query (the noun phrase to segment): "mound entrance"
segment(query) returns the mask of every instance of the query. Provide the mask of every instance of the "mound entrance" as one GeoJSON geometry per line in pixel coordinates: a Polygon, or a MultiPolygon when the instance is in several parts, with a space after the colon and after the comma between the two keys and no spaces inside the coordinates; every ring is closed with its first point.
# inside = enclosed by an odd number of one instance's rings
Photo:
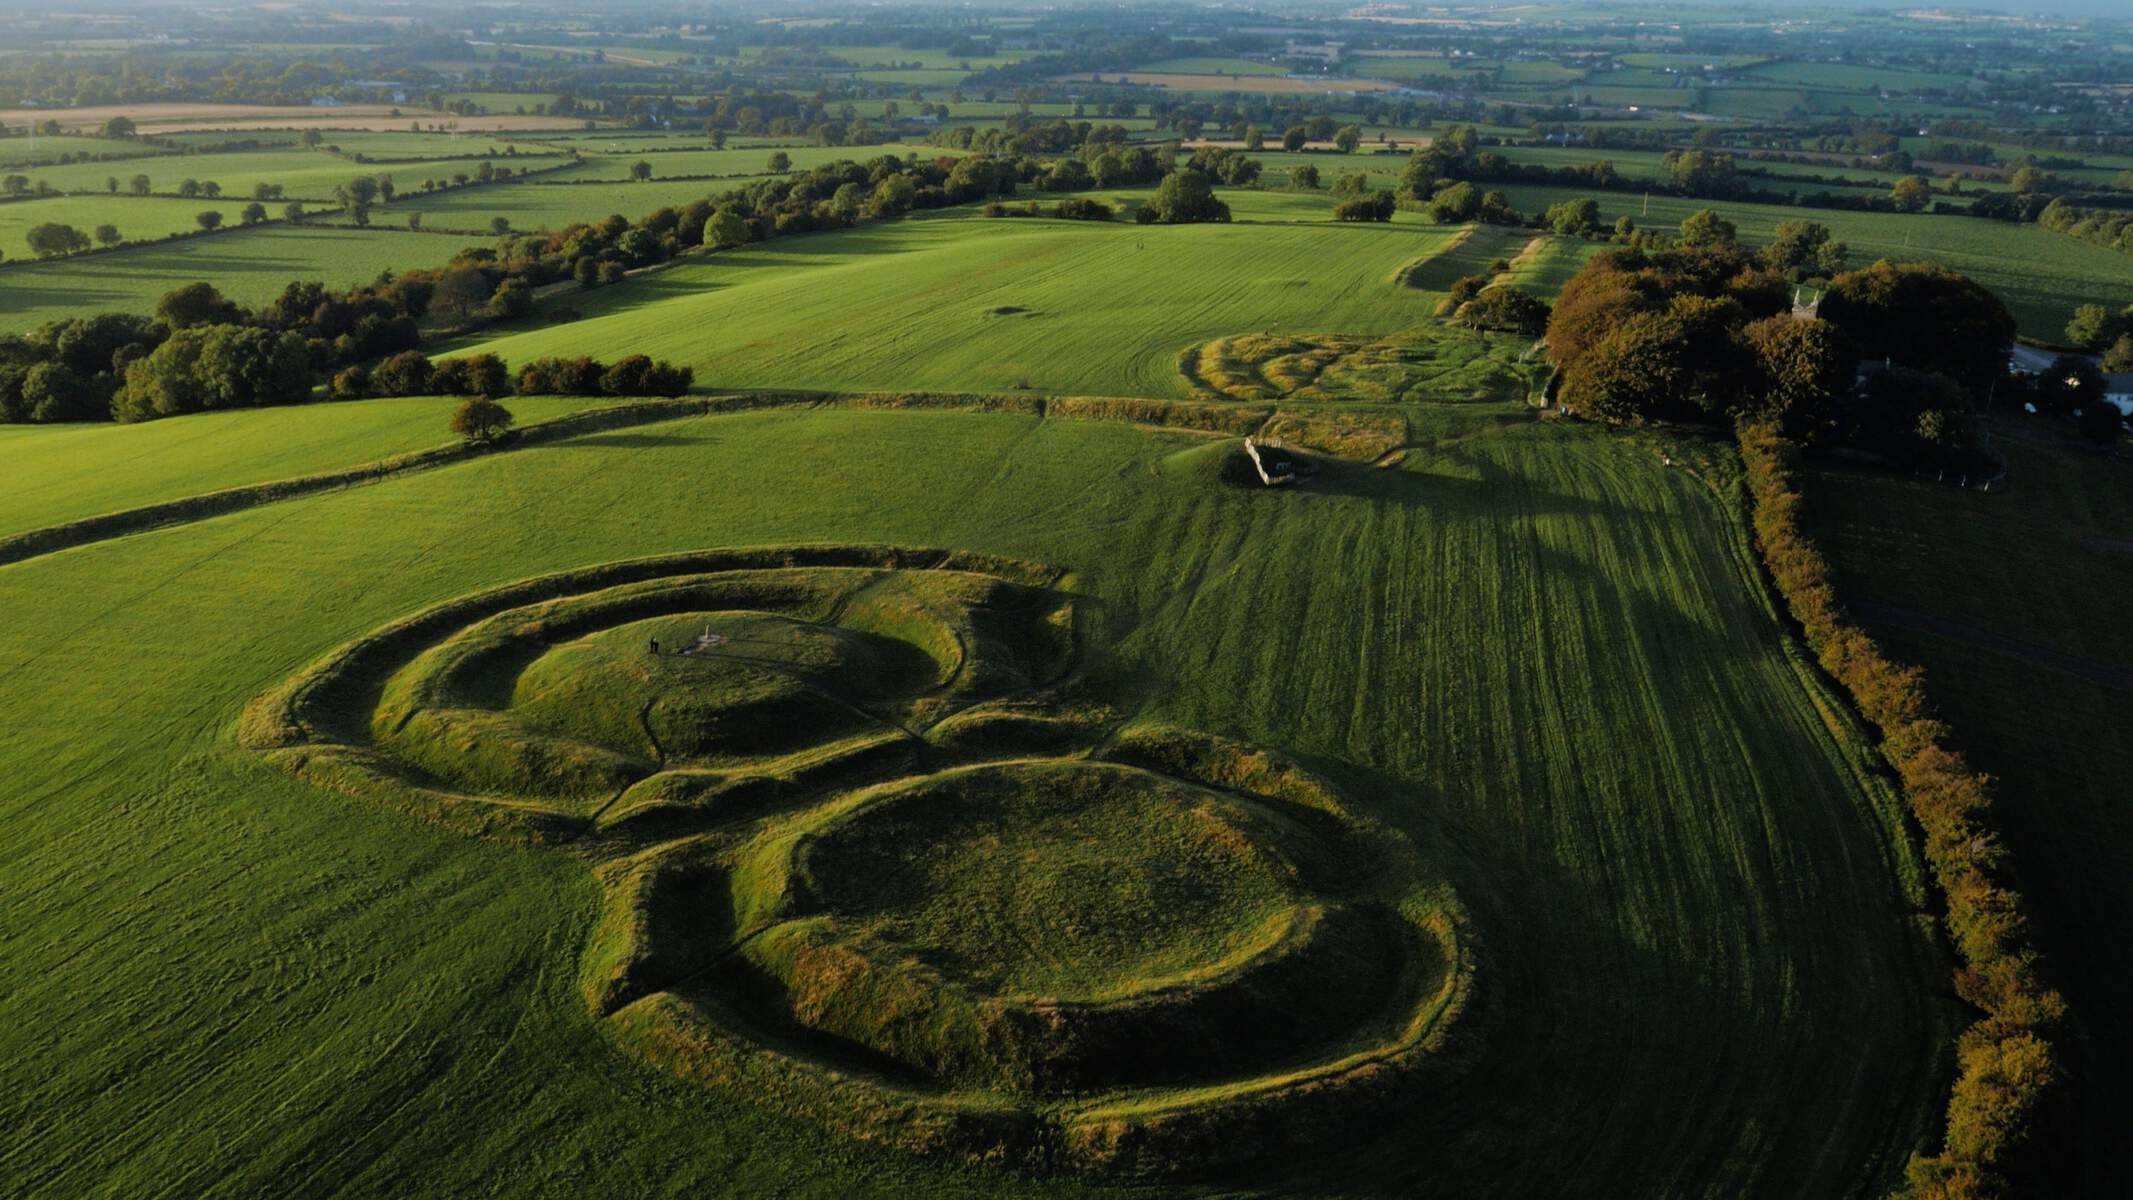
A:
{"type": "Polygon", "coordinates": [[[488,836],[570,842],[599,865],[604,911],[580,967],[581,992],[613,1037],[649,1063],[857,1136],[923,1152],[1126,1176],[1175,1176],[1344,1144],[1355,1119],[1393,1098],[1438,1087],[1464,1065],[1458,1030],[1475,981],[1473,944],[1457,902],[1402,838],[1294,763],[1215,737],[1129,726],[1074,698],[1083,626],[1055,571],[999,559],[881,547],[810,547],[645,560],[539,579],[444,604],[349,644],[254,703],[240,733],[245,745],[306,779],[488,836]]]}

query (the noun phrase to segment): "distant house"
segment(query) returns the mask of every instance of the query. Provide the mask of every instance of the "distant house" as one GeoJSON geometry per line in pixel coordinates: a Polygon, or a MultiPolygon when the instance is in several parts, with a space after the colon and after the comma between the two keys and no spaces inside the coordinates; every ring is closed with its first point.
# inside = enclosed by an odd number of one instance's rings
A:
{"type": "Polygon", "coordinates": [[[2105,378],[2105,398],[2127,414],[2133,415],[2133,373],[2108,374],[2105,378]]]}
{"type": "Polygon", "coordinates": [[[337,97],[328,95],[313,97],[310,101],[310,106],[325,108],[341,107],[343,102],[337,97]]]}

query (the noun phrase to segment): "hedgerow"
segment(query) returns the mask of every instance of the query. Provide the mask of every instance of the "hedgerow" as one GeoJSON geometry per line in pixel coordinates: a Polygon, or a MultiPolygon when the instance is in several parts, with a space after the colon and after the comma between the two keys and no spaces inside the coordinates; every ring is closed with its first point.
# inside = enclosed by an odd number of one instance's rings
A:
{"type": "Polygon", "coordinates": [[[1891,661],[1865,631],[1851,622],[1836,595],[1829,561],[1802,529],[1799,513],[1804,501],[1793,474],[1799,448],[1767,424],[1743,423],[1737,436],[1754,508],[1755,535],[1764,563],[1823,668],[1846,688],[1864,716],[1881,732],[1881,751],[1895,771],[1946,905],[1945,925],[1960,961],[1954,980],[1955,993],[1982,1013],[1958,1038],[1957,1065],[1939,1154],[1912,1156],[1903,1195],[1922,1197],[1974,1197],[2007,1194],[2022,1181],[2021,1153],[2034,1135],[2045,1100],[2061,1077],[2052,1042],[2066,1014],[2066,1004],[2042,979],[2020,897],[2011,884],[2007,850],[1992,822],[1992,786],[1953,746],[1949,728],[1931,714],[1921,669],[1891,661]]]}

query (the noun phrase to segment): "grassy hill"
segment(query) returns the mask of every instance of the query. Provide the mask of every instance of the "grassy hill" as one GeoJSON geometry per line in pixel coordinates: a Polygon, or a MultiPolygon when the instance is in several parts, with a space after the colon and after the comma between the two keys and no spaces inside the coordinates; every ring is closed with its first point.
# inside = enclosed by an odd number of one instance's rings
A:
{"type": "MultiPolygon", "coordinates": [[[[16,1131],[0,1167],[30,1191],[152,1194],[718,1190],[858,1194],[1086,1194],[1073,1178],[1024,1178],[874,1151],[635,1062],[599,1034],[573,983],[598,893],[577,854],[495,846],[297,782],[235,746],[232,726],[248,701],[327,649],[423,606],[543,572],[702,547],[818,541],[938,544],[1069,567],[1099,648],[1087,695],[1117,709],[1296,754],[1403,836],[1464,897],[1489,964],[1481,1066],[1440,1095],[1383,1112],[1383,1142],[1291,1168],[1308,1190],[1406,1195],[1422,1180],[1456,1194],[1833,1192],[1892,1175],[1935,1116],[1940,966],[1921,933],[1917,876],[1859,744],[1798,666],[1752,578],[1732,511],[1653,442],[1537,420],[1516,407],[1412,407],[1413,446],[1394,470],[1336,466],[1300,492],[1247,490],[1223,481],[1224,447],[1187,434],[1027,416],[799,409],[702,418],[586,437],[69,550],[0,569],[0,685],[4,900],[11,920],[0,980],[0,1058],[18,1065],[0,1113],[16,1131]]],[[[1215,323],[1252,272],[1330,280],[1296,290],[1348,304],[1313,321],[1361,323],[1380,300],[1395,230],[1262,231],[1277,246],[1113,365],[1066,363],[1060,375],[1093,384],[1151,378],[1167,340],[1215,323]]],[[[849,278],[973,231],[1022,258],[1039,298],[1052,260],[1122,289],[1135,273],[1135,231],[913,221],[836,243],[815,278],[849,278]]],[[[1006,283],[973,292],[945,264],[929,276],[904,268],[905,316],[861,335],[893,355],[901,336],[950,347],[914,293],[964,309],[1009,302],[1006,283]]],[[[407,408],[366,404],[324,412],[350,421],[338,454],[400,445],[407,408]]],[[[193,417],[144,428],[136,453],[182,462],[193,417]]],[[[767,346],[755,360],[805,378],[799,357],[767,346]]]]}
{"type": "Polygon", "coordinates": [[[1128,224],[979,218],[960,210],[770,243],[690,260],[622,285],[569,297],[585,319],[492,338],[463,347],[497,353],[512,363],[547,355],[643,353],[694,365],[699,384],[834,389],[1017,389],[1094,394],[1183,395],[1175,356],[1189,345],[1242,330],[1390,332],[1427,318],[1434,299],[1393,284],[1397,268],[1446,244],[1458,231],[1418,225],[1244,224],[1255,211],[1283,219],[1297,211],[1286,197],[1234,193],[1240,224],[1145,228],[1128,224]]]}

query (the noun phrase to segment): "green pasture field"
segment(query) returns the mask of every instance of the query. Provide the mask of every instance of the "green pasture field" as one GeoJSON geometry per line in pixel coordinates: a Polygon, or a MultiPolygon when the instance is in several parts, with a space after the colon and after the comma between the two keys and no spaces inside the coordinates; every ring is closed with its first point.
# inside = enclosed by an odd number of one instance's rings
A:
{"type": "Polygon", "coordinates": [[[1533,60],[1514,60],[1490,65],[1495,68],[1498,84],[1512,86],[1558,86],[1588,78],[1587,70],[1552,62],[1533,60]]]}
{"type": "Polygon", "coordinates": [[[1930,90],[1961,91],[1972,83],[1969,77],[1952,73],[1919,71],[1895,67],[1780,60],[1745,68],[1742,74],[1776,83],[1826,90],[1872,94],[1881,90],[1897,93],[1930,90]]]}
{"type": "Polygon", "coordinates": [[[1140,65],[1137,70],[1156,73],[1224,75],[1279,75],[1287,73],[1285,69],[1273,64],[1232,57],[1197,56],[1167,59],[1140,65]]]}
{"type": "Polygon", "coordinates": [[[12,266],[0,271],[0,331],[24,331],[52,319],[106,311],[150,312],[159,298],[176,287],[202,280],[212,281],[224,294],[247,304],[259,304],[279,294],[291,280],[316,280],[338,288],[371,281],[382,272],[444,264],[469,242],[466,238],[385,228],[383,212],[373,228],[270,224],[256,229],[83,257],[12,266]]]}
{"type": "Polygon", "coordinates": [[[1623,108],[1632,107],[1651,109],[1683,109],[1692,107],[1696,94],[1690,87],[1653,87],[1594,85],[1579,84],[1552,92],[1550,96],[1598,105],[1623,108]]]}
{"type": "Polygon", "coordinates": [[[1498,278],[1497,282],[1522,289],[1551,301],[1566,282],[1582,268],[1587,260],[1604,248],[1602,244],[1570,238],[1550,236],[1530,243],[1512,259],[1512,269],[1498,278]]]}
{"type": "Polygon", "coordinates": [[[443,93],[447,106],[466,99],[490,113],[513,113],[522,107],[530,112],[535,110],[535,106],[544,106],[558,98],[552,93],[470,91],[452,91],[443,93]]]}
{"type": "MultiPolygon", "coordinates": [[[[0,425],[0,457],[10,464],[10,487],[0,492],[0,538],[56,523],[172,500],[209,490],[277,481],[439,445],[441,428],[457,401],[441,397],[408,397],[352,403],[326,403],[203,414],[192,420],[124,425],[0,425]]],[[[537,421],[607,403],[582,397],[515,397],[510,404],[520,422],[537,421]]]]}
{"type": "MultiPolygon", "coordinates": [[[[165,141],[188,147],[219,147],[238,142],[255,143],[264,147],[299,147],[301,134],[290,130],[240,130],[194,130],[160,133],[153,135],[160,141],[165,141]]],[[[332,131],[337,134],[355,132],[351,131],[332,131]]]]}
{"type": "MultiPolygon", "coordinates": [[[[844,60],[860,68],[914,67],[927,70],[979,70],[1020,62],[1022,55],[982,55],[964,56],[952,55],[939,48],[910,48],[895,46],[842,45],[819,47],[819,53],[844,60]]],[[[764,51],[762,47],[743,47],[741,57],[744,61],[763,57],[764,51]]]]}
{"type": "MultiPolygon", "coordinates": [[[[68,224],[91,236],[99,225],[109,223],[128,241],[152,240],[172,233],[197,231],[196,214],[211,209],[221,213],[226,226],[239,225],[241,211],[249,201],[241,199],[193,200],[174,198],[95,195],[78,197],[53,197],[0,204],[0,248],[8,262],[33,257],[26,240],[27,230],[36,225],[51,222],[68,224]]],[[[271,217],[279,218],[282,204],[269,205],[271,217]]],[[[5,277],[0,277],[0,288],[6,288],[5,277]]]]}
{"type": "MultiPolygon", "coordinates": [[[[643,353],[696,366],[699,385],[1004,391],[1019,388],[1104,395],[1184,395],[1176,356],[1189,345],[1227,334],[1277,327],[1285,332],[1391,332],[1427,318],[1429,301],[1392,281],[1401,265],[1449,241],[1453,233],[1416,225],[1250,224],[1145,228],[1126,224],[978,218],[963,210],[781,240],[691,260],[626,283],[569,296],[585,319],[493,338],[463,348],[497,352],[510,362],[551,355],[643,353]]],[[[1322,199],[1272,195],[1260,218],[1284,222],[1326,210],[1322,199]]],[[[1254,193],[1224,192],[1246,220],[1254,193]]]]}
{"type": "Polygon", "coordinates": [[[1358,76],[1408,82],[1434,81],[1444,83],[1466,78],[1478,73],[1476,67],[1468,60],[1455,61],[1437,58],[1358,56],[1345,63],[1345,68],[1358,76]]]}
{"type": "Polygon", "coordinates": [[[157,147],[141,143],[81,136],[64,135],[60,136],[10,136],[0,140],[0,163],[12,167],[52,163],[66,155],[116,156],[121,159],[155,156],[166,152],[157,147]]]}
{"type": "MultiPolygon", "coordinates": [[[[1738,165],[1743,172],[1765,172],[1769,174],[1743,174],[1742,185],[1760,190],[1791,191],[1797,194],[1826,191],[1836,194],[1885,194],[1903,173],[1878,171],[1836,163],[1757,162],[1738,155],[1738,165]],[[1815,177],[1833,177],[1847,181],[1842,184],[1825,184],[1815,177]]],[[[1506,146],[1491,148],[1513,162],[1543,165],[1553,168],[1584,166],[1603,160],[1611,162],[1621,177],[1667,183],[1672,178],[1663,163],[1664,152],[1577,146],[1506,146]]],[[[2005,186],[1993,181],[1964,181],[1965,190],[2000,190],[2005,186]]]]}
{"type": "Polygon", "coordinates": [[[2025,335],[2056,341],[2076,305],[2099,302],[2117,308],[2133,302],[2133,257],[2113,254],[2040,228],[1968,217],[1853,212],[1650,196],[1648,217],[1642,195],[1513,185],[1504,189],[1514,206],[1531,213],[1561,200],[1589,196],[1598,199],[1605,227],[1627,214],[1642,228],[1671,228],[1696,211],[1711,208],[1735,223],[1745,241],[1766,241],[1780,221],[1802,219],[1822,223],[1851,248],[1851,265],[1864,266],[1882,257],[1900,261],[1935,261],[1974,278],[1993,290],[2015,314],[2025,335]]]}
{"type": "Polygon", "coordinates": [[[218,183],[226,197],[248,197],[258,183],[281,184],[288,198],[318,199],[329,197],[336,186],[360,174],[391,175],[404,189],[425,178],[447,178],[456,173],[474,174],[485,160],[498,167],[523,169],[556,163],[555,157],[487,157],[476,155],[406,164],[362,164],[299,146],[285,149],[201,154],[126,163],[84,163],[45,167],[27,172],[33,183],[44,182],[61,191],[105,193],[109,177],[116,176],[123,192],[135,174],[147,174],[154,192],[175,192],[184,179],[218,183]]]}
{"type": "MultiPolygon", "coordinates": [[[[2116,600],[2133,587],[2133,469],[2068,442],[2066,427],[2009,414],[2003,405],[1992,425],[1993,445],[2008,458],[2008,478],[1988,493],[1853,471],[1820,471],[1806,482],[1811,530],[1835,560],[1840,596],[1895,659],[1925,667],[1930,698],[1955,730],[1953,741],[1997,781],[1996,821],[2005,829],[2051,982],[2064,990],[2081,1032],[2067,1041],[2081,1126],[2062,1135],[2082,1146],[2107,1145],[2133,1118],[2121,1081],[2133,1067],[2133,1040],[2116,1016],[2133,1004],[2133,950],[2124,939],[2097,932],[2096,915],[2133,910],[2133,881],[2122,868],[2122,848],[2133,834],[2133,807],[2123,783],[2133,769],[2133,735],[2123,717],[2133,686],[2133,638],[2116,600]]],[[[2087,1154],[2084,1193],[2105,1194],[2113,1187],[2108,1156],[2087,1154]]]]}
{"type": "MultiPolygon", "coordinates": [[[[1776,119],[1797,114],[1824,110],[1818,97],[1823,94],[1790,89],[1727,87],[1712,87],[1701,93],[1700,109],[1714,115],[1758,119],[1776,119]]],[[[1879,106],[1879,101],[1869,98],[1863,102],[1865,107],[1871,108],[1879,106]]],[[[1842,103],[1852,103],[1848,95],[1842,103]]]]}
{"type": "Polygon", "coordinates": [[[343,130],[324,134],[324,145],[337,147],[347,155],[361,154],[375,158],[441,160],[490,158],[503,161],[507,148],[516,147],[519,156],[554,156],[555,149],[539,144],[545,135],[508,134],[486,131],[470,131],[466,133],[397,131],[392,132],[343,130]]]}
{"type": "Polygon", "coordinates": [[[825,163],[840,161],[862,162],[889,154],[908,160],[961,156],[962,151],[921,145],[889,144],[874,146],[818,146],[713,150],[706,144],[702,150],[669,151],[651,155],[631,154],[626,142],[610,153],[605,142],[585,146],[587,165],[571,172],[571,178],[628,180],[630,169],[640,158],[651,165],[655,178],[683,175],[747,176],[768,173],[770,156],[781,152],[787,155],[794,170],[806,170],[825,163]]]}
{"type": "Polygon", "coordinates": [[[1719,55],[1699,55],[1686,53],[1633,52],[1616,55],[1616,60],[1630,67],[1647,68],[1673,68],[1690,71],[1700,71],[1707,66],[1737,68],[1752,65],[1763,60],[1758,56],[1743,54],[1719,55]]]}
{"type": "Polygon", "coordinates": [[[1477,224],[1445,227],[1453,236],[1442,252],[1422,258],[1403,273],[1402,280],[1406,287],[1432,292],[1446,292],[1460,278],[1489,274],[1490,267],[1498,260],[1510,261],[1518,258],[1528,245],[1541,236],[1529,230],[1477,224]]]}
{"type": "MultiPolygon", "coordinates": [[[[376,803],[305,785],[235,746],[232,729],[246,703],[334,647],[430,604],[545,572],[700,547],[832,541],[959,547],[1059,565],[1097,619],[1086,694],[1133,714],[1293,753],[1414,844],[1420,863],[1466,900],[1486,975],[1473,1069],[1374,1114],[1375,1142],[1255,1173],[1249,1186],[1315,1194],[1822,1194],[1888,1187],[1937,1114],[1944,966],[1923,941],[1917,882],[1859,742],[1809,684],[1760,590],[1731,504],[1645,439],[1497,408],[1416,408],[1407,458],[1387,470],[1338,466],[1295,493],[1223,483],[1224,446],[1182,433],[1033,416],[799,409],[702,418],[594,435],[111,540],[0,568],[0,767],[7,950],[0,967],[0,1060],[11,1064],[0,1170],[28,1192],[158,1194],[656,1193],[1016,1196],[1148,1194],[899,1156],[768,1114],[747,1096],[688,1084],[619,1052],[589,1017],[576,978],[600,893],[573,851],[516,849],[425,825],[376,803]]],[[[223,483],[225,461],[181,417],[142,428],[131,450],[223,483]]],[[[1120,287],[1099,260],[1079,296],[1101,307],[1120,287]]],[[[406,425],[408,405],[335,410],[406,425]]],[[[1207,307],[1212,290],[1171,292],[1177,309],[1207,307]]],[[[1148,231],[1249,234],[1280,244],[1282,229],[1148,231]]],[[[1356,243],[1413,232],[1341,230],[1356,243]]],[[[903,315],[926,282],[909,270],[903,315]]]]}
{"type": "Polygon", "coordinates": [[[889,68],[854,71],[852,78],[868,82],[906,85],[914,88],[937,87],[955,87],[970,78],[971,72],[952,68],[940,69],[918,68],[889,68]]]}
{"type": "Polygon", "coordinates": [[[374,228],[405,227],[409,214],[421,213],[425,228],[471,230],[486,239],[493,217],[504,216],[516,231],[557,230],[575,222],[594,221],[617,213],[634,222],[662,207],[685,205],[771,176],[756,176],[721,180],[568,183],[510,183],[403,197],[373,213],[374,228]]]}

